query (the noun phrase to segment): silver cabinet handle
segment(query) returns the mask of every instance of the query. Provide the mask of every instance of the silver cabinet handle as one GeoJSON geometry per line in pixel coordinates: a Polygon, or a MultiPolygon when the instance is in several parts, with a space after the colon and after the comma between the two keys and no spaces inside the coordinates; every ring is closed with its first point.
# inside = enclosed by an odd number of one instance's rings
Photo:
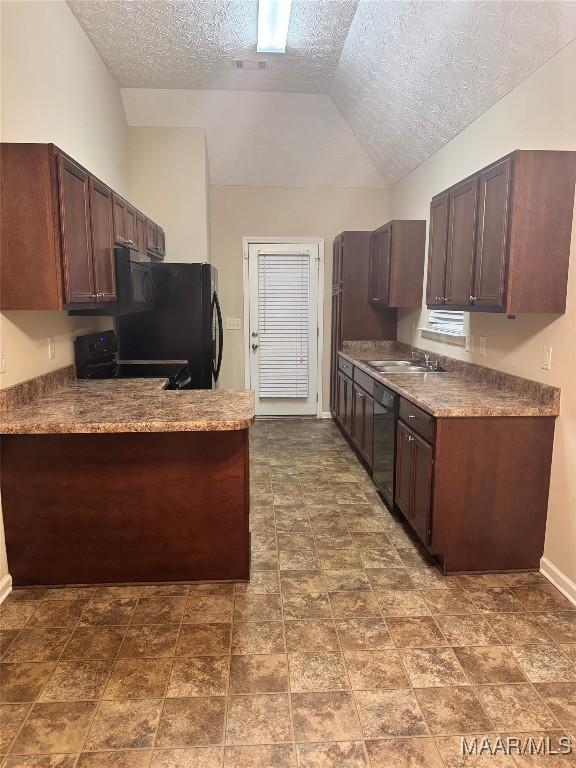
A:
{"type": "Polygon", "coordinates": [[[412,435],[408,435],[407,438],[408,442],[412,442],[414,441],[414,437],[412,435]]]}
{"type": "Polygon", "coordinates": [[[472,295],[470,295],[469,300],[470,298],[470,303],[474,303],[476,301],[477,297],[472,295]]]}
{"type": "Polygon", "coordinates": [[[408,414],[408,419],[414,419],[415,417],[415,415],[413,414],[408,414]]]}

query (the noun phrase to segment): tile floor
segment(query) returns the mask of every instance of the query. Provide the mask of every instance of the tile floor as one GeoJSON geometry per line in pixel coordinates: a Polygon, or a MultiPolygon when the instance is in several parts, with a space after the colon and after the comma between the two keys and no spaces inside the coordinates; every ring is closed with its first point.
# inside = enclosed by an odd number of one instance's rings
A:
{"type": "Polygon", "coordinates": [[[576,609],[537,574],[444,577],[425,557],[409,533],[381,504],[370,481],[333,424],[327,421],[262,421],[251,434],[251,463],[253,575],[250,584],[181,585],[16,590],[1,607],[0,764],[8,768],[421,768],[576,766],[576,747],[570,756],[461,757],[461,735],[506,735],[576,739],[576,609]]]}

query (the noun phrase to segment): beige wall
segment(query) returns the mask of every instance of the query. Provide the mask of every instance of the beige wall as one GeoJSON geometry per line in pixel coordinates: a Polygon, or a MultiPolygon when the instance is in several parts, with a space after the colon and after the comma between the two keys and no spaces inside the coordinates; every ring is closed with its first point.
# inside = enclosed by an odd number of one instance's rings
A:
{"type": "MultiPolygon", "coordinates": [[[[54,142],[122,194],[128,190],[126,124],[119,89],[65,2],[59,0],[47,2],[15,2],[9,0],[0,3],[1,25],[1,141],[54,142]]],[[[71,319],[63,312],[8,312],[1,318],[2,348],[5,354],[6,372],[0,375],[0,386],[5,387],[69,364],[73,361],[72,338],[77,333],[101,325],[102,321],[71,319]],[[48,337],[55,339],[55,358],[48,359],[48,337]]]]}
{"type": "MultiPolygon", "coordinates": [[[[402,313],[399,329],[399,339],[430,349],[561,387],[562,391],[561,417],[557,420],[545,553],[545,557],[569,578],[576,582],[576,215],[573,233],[567,307],[565,315],[525,315],[509,321],[504,315],[470,314],[470,331],[477,340],[480,335],[487,338],[487,357],[466,353],[464,349],[420,338],[412,329],[425,318],[426,310],[421,313],[402,313]],[[541,367],[542,345],[553,346],[552,369],[546,372],[541,367]]],[[[543,149],[576,150],[576,42],[554,57],[417,169],[389,190],[392,216],[400,218],[429,218],[429,201],[433,195],[514,149],[543,149]]]]}
{"type": "MultiPolygon", "coordinates": [[[[126,193],[128,188],[126,153],[126,124],[119,90],[107,69],[82,30],[65,2],[13,2],[9,0],[0,3],[1,57],[0,134],[2,141],[33,142],[54,142],[121,193],[126,193]]],[[[69,364],[73,361],[72,338],[78,332],[96,327],[103,321],[71,320],[64,312],[7,312],[1,319],[1,346],[5,356],[6,372],[0,375],[0,386],[5,387],[69,364]],[[48,358],[48,337],[54,337],[56,348],[54,360],[48,358]]],[[[0,542],[0,583],[6,572],[3,538],[0,542]]]]}
{"type": "Polygon", "coordinates": [[[163,226],[166,232],[167,259],[172,262],[200,262],[209,260],[208,204],[206,143],[204,130],[200,128],[129,127],[128,132],[129,200],[163,226]]]}
{"type": "MultiPolygon", "coordinates": [[[[332,242],[335,235],[344,230],[357,230],[373,229],[388,220],[388,197],[385,190],[361,188],[337,188],[210,186],[211,237],[212,261],[219,271],[219,291],[224,317],[243,318],[243,290],[242,237],[303,237],[324,238],[325,244],[323,392],[323,411],[329,411],[330,322],[332,266],[332,242]]],[[[221,382],[221,387],[244,387],[244,363],[243,330],[225,330],[225,346],[221,382]]]]}

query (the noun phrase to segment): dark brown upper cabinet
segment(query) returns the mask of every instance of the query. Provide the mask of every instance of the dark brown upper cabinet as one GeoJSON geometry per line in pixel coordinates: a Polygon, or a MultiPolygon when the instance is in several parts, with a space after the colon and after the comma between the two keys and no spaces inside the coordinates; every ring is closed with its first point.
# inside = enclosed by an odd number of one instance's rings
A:
{"type": "Polygon", "coordinates": [[[116,194],[113,194],[114,239],[116,244],[127,247],[133,250],[138,250],[137,217],[136,210],[128,203],[116,194]]]}
{"type": "Polygon", "coordinates": [[[474,256],[476,225],[477,199],[477,180],[473,179],[459,184],[449,192],[449,202],[448,219],[449,225],[444,299],[444,304],[459,306],[469,303],[472,287],[472,271],[474,256]]]}
{"type": "Polygon", "coordinates": [[[64,155],[59,154],[57,159],[59,200],[60,204],[60,238],[61,242],[65,300],[67,304],[81,304],[94,302],[96,297],[94,285],[93,253],[90,220],[90,177],[86,171],[64,155]]]}
{"type": "Polygon", "coordinates": [[[114,244],[119,243],[146,254],[148,229],[154,229],[154,257],[163,259],[165,251],[163,230],[71,158],[52,144],[0,143],[0,183],[3,195],[0,211],[0,310],[24,310],[99,309],[102,303],[113,303],[116,299],[114,244]]]}
{"type": "Polygon", "coordinates": [[[92,176],[90,182],[91,229],[94,277],[94,287],[98,302],[113,302],[117,299],[113,248],[113,220],[112,193],[110,189],[92,176]]]}
{"type": "Polygon", "coordinates": [[[517,313],[561,313],[565,311],[576,170],[576,152],[517,150],[433,198],[430,213],[430,229],[426,299],[428,307],[447,306],[457,310],[517,313]]]}
{"type": "Polygon", "coordinates": [[[136,219],[136,235],[137,249],[141,254],[146,254],[147,250],[147,218],[142,214],[137,212],[136,219]]]}
{"type": "Polygon", "coordinates": [[[426,301],[428,305],[438,305],[442,304],[445,288],[448,229],[448,216],[449,198],[446,192],[434,198],[431,204],[430,217],[428,272],[426,301]]]}
{"type": "Polygon", "coordinates": [[[426,224],[424,220],[394,220],[375,230],[371,235],[370,245],[369,297],[371,302],[390,307],[420,307],[422,302],[422,286],[425,251],[425,228],[426,224]]]}

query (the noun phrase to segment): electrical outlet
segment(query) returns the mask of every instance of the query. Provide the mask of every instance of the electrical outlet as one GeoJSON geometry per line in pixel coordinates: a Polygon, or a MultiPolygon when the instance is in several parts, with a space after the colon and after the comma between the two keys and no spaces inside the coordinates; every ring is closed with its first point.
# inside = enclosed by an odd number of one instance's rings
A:
{"type": "Polygon", "coordinates": [[[469,334],[466,338],[465,349],[466,352],[473,353],[475,350],[475,337],[473,334],[469,334]]]}
{"type": "Polygon", "coordinates": [[[545,370],[551,370],[552,352],[552,347],[544,345],[542,351],[541,368],[545,370]]]}
{"type": "Polygon", "coordinates": [[[486,357],[487,351],[487,337],[483,336],[479,336],[479,352],[480,356],[485,357],[486,357]]]}
{"type": "Polygon", "coordinates": [[[0,352],[0,374],[6,373],[6,363],[5,354],[2,350],[2,352],[0,352]]]}
{"type": "Polygon", "coordinates": [[[239,318],[226,318],[226,330],[240,330],[242,326],[241,319],[239,318]]]}
{"type": "Polygon", "coordinates": [[[48,341],[48,355],[49,359],[54,359],[55,357],[56,350],[55,349],[55,343],[53,338],[49,336],[48,341]]]}

